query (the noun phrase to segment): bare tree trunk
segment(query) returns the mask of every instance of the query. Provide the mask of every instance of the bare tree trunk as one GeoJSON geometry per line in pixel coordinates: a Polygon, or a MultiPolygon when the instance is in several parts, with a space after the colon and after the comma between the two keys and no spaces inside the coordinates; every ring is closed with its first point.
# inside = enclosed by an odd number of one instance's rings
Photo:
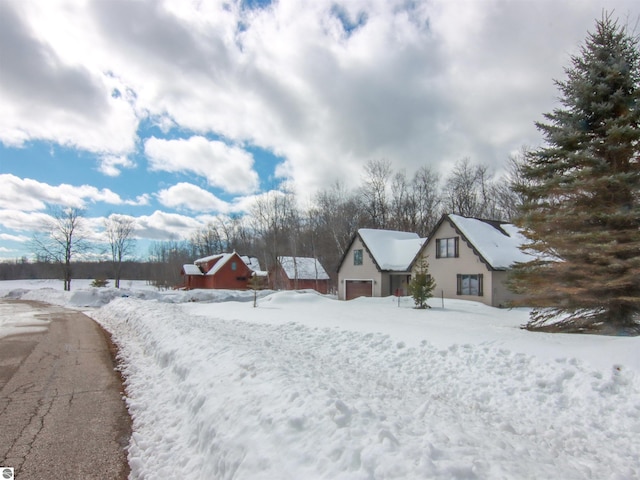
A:
{"type": "Polygon", "coordinates": [[[40,233],[35,235],[32,242],[36,255],[43,258],[50,259],[59,264],[62,270],[63,282],[65,291],[70,291],[72,274],[71,262],[74,255],[88,250],[88,245],[83,230],[83,212],[77,208],[50,207],[48,217],[43,224],[40,233]]]}
{"type": "Polygon", "coordinates": [[[122,269],[122,262],[125,256],[131,253],[134,247],[135,242],[133,238],[135,223],[133,218],[120,215],[112,215],[105,220],[105,232],[110,244],[112,258],[114,277],[114,283],[116,288],[120,288],[120,280],[122,269]]]}
{"type": "Polygon", "coordinates": [[[372,227],[384,229],[388,227],[388,220],[389,206],[387,200],[387,188],[389,179],[391,176],[391,164],[389,160],[373,160],[368,162],[365,166],[366,176],[364,180],[364,184],[361,188],[361,195],[363,206],[369,217],[372,227]]]}

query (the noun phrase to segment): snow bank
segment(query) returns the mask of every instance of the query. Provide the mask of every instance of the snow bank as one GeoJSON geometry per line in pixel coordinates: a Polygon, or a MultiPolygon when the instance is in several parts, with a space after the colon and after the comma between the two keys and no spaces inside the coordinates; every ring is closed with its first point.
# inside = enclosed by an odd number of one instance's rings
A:
{"type": "MultiPolygon", "coordinates": [[[[12,299],[19,299],[39,301],[74,308],[99,308],[120,297],[130,297],[167,303],[212,302],[227,302],[231,301],[244,302],[253,301],[254,291],[222,290],[159,290],[143,281],[123,281],[120,289],[108,287],[91,287],[92,280],[73,280],[71,292],[64,291],[62,280],[18,280],[0,282],[0,297],[12,299]]],[[[267,296],[274,291],[264,290],[257,292],[258,299],[267,296]]]]}
{"type": "MultiPolygon", "coordinates": [[[[412,347],[392,335],[313,326],[290,322],[277,325],[215,318],[218,309],[225,316],[223,305],[213,305],[209,316],[193,315],[185,305],[165,305],[128,298],[115,300],[91,314],[113,333],[120,346],[134,431],[129,452],[133,478],[166,478],[179,471],[183,478],[261,479],[521,478],[634,478],[640,474],[640,387],[637,372],[619,364],[604,372],[574,358],[543,361],[536,357],[490,346],[467,344],[438,348],[424,339],[412,347]]],[[[263,300],[261,304],[304,314],[307,310],[292,306],[308,298],[308,314],[315,318],[331,300],[288,292],[263,300]]],[[[263,310],[242,305],[247,314],[263,310]]],[[[237,315],[239,305],[227,305],[237,315]]]]}
{"type": "MultiPolygon", "coordinates": [[[[0,293],[82,309],[111,331],[119,347],[134,430],[128,450],[133,479],[180,477],[198,479],[316,479],[419,479],[498,478],[627,479],[640,478],[640,338],[532,333],[518,328],[527,320],[528,309],[504,310],[469,301],[431,299],[431,310],[414,310],[410,298],[374,298],[343,302],[312,292],[259,292],[258,308],[253,308],[253,292],[218,291],[160,292],[143,285],[118,290],[85,287],[63,292],[60,285],[0,284],[0,293]]],[[[0,333],[16,328],[47,328],[17,314],[13,324],[0,325],[0,333]]]]}

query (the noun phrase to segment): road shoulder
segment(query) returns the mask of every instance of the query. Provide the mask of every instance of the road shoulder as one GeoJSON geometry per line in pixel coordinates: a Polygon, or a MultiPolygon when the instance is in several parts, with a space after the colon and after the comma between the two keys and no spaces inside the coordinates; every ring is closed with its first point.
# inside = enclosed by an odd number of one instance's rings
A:
{"type": "Polygon", "coordinates": [[[0,383],[0,466],[15,467],[16,478],[43,479],[126,479],[129,474],[126,449],[131,433],[131,421],[126,408],[121,377],[115,368],[117,349],[110,337],[96,322],[80,312],[37,302],[9,301],[1,300],[3,307],[10,303],[15,315],[28,315],[30,310],[37,319],[49,321],[48,328],[43,332],[21,334],[0,338],[0,360],[3,372],[0,383]]]}

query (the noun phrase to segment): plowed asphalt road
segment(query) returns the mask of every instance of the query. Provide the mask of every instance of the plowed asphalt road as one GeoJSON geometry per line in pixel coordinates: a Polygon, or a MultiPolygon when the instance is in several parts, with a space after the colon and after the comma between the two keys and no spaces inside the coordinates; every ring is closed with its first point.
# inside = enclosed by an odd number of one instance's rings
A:
{"type": "Polygon", "coordinates": [[[123,387],[112,358],[113,348],[106,333],[91,319],[79,312],[36,302],[0,300],[0,318],[33,317],[50,322],[45,332],[12,335],[0,339],[0,466],[15,468],[15,480],[126,479],[129,473],[126,451],[131,429],[130,419],[123,400],[123,387]]]}

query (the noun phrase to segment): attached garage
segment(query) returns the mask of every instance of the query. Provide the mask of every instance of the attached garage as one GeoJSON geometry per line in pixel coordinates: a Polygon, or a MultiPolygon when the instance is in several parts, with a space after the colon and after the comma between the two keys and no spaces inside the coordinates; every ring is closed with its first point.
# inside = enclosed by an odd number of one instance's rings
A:
{"type": "Polygon", "coordinates": [[[351,300],[360,297],[373,297],[373,280],[345,280],[345,300],[351,300]]]}
{"type": "Polygon", "coordinates": [[[386,230],[366,229],[359,229],[352,239],[341,260],[338,269],[338,299],[343,300],[350,300],[361,296],[368,297],[382,297],[395,294],[401,290],[405,292],[411,272],[411,263],[425,239],[421,239],[416,233],[386,230]]]}

